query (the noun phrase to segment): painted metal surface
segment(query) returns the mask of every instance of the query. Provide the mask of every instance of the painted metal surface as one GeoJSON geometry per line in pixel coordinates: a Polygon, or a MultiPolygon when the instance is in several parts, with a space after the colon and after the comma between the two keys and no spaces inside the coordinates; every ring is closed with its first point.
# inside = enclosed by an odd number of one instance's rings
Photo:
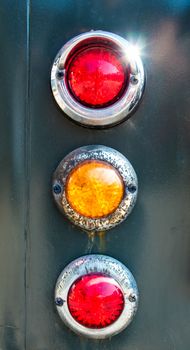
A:
{"type": "Polygon", "coordinates": [[[0,96],[0,165],[1,169],[0,176],[0,349],[5,350],[13,350],[25,349],[25,316],[26,307],[25,296],[26,292],[25,273],[26,236],[27,225],[26,221],[27,209],[26,188],[25,157],[25,127],[26,119],[27,63],[26,16],[26,4],[21,1],[16,2],[6,1],[1,2],[0,17],[0,39],[1,43],[0,70],[1,91],[0,96]]]}
{"type": "Polygon", "coordinates": [[[1,243],[0,266],[1,282],[0,305],[0,348],[4,350],[26,349],[31,350],[109,349],[116,350],[159,350],[178,349],[189,350],[190,345],[189,328],[190,302],[189,266],[190,248],[190,222],[189,217],[190,195],[189,177],[190,172],[189,63],[190,39],[190,11],[189,2],[185,0],[142,1],[138,0],[68,1],[38,0],[13,2],[2,0],[1,5],[0,35],[4,49],[0,57],[1,83],[0,105],[1,141],[0,153],[1,157],[1,243]],[[89,130],[76,125],[65,118],[53,99],[49,82],[51,68],[55,55],[64,42],[78,34],[93,29],[99,29],[114,32],[132,41],[138,40],[143,47],[142,54],[148,76],[146,91],[141,107],[129,121],[108,130],[89,130]],[[93,240],[66,221],[54,205],[51,193],[51,174],[65,154],[76,148],[88,144],[101,144],[115,148],[129,158],[137,172],[139,180],[139,200],[128,220],[105,235],[95,236],[93,240]],[[138,313],[134,321],[125,331],[111,339],[100,341],[88,340],[78,337],[63,326],[52,304],[55,281],[62,270],[71,260],[89,252],[106,254],[114,257],[127,265],[136,278],[141,296],[138,313]]]}

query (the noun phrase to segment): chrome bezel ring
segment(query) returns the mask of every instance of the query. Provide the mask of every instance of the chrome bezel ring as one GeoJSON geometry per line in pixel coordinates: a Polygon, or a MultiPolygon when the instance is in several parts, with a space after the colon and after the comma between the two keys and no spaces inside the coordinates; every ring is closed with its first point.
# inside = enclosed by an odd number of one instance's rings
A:
{"type": "Polygon", "coordinates": [[[125,39],[115,34],[103,31],[89,31],[91,32],[84,33],[73,38],[64,45],[58,53],[54,61],[51,73],[51,85],[54,97],[60,108],[73,120],[85,126],[92,127],[108,127],[119,123],[128,118],[139,102],[143,94],[145,83],[145,76],[142,62],[137,52],[135,51],[133,46],[125,39]],[[68,88],[66,76],[66,63],[71,54],[80,48],[91,43],[103,41],[101,40],[107,41],[107,43],[112,43],[119,51],[126,62],[126,64],[130,69],[130,73],[129,82],[121,97],[113,104],[107,107],[94,109],[94,108],[87,107],[82,104],[73,97],[68,88]]]}
{"type": "Polygon", "coordinates": [[[60,163],[53,176],[53,185],[52,189],[54,198],[57,205],[61,212],[67,216],[74,224],[87,231],[101,231],[108,230],[125,220],[132,210],[136,202],[138,190],[138,185],[137,176],[130,162],[119,152],[111,148],[100,145],[90,145],[88,146],[80,147],[67,155],[60,163]],[[97,160],[104,161],[112,165],[119,173],[123,181],[124,187],[124,197],[116,210],[112,213],[105,217],[99,218],[91,218],[81,215],[71,207],[66,197],[66,183],[67,177],[74,168],[81,163],[88,160],[97,160]],[[59,187],[59,191],[55,190],[59,187]]]}
{"type": "Polygon", "coordinates": [[[55,289],[55,302],[58,313],[64,323],[76,333],[90,338],[101,339],[112,336],[120,332],[129,325],[132,320],[133,319],[138,307],[138,300],[139,296],[136,282],[133,276],[126,266],[125,267],[122,263],[111,257],[103,255],[86,255],[73,261],[67,266],[64,268],[57,281],[55,289]],[[69,290],[73,283],[81,276],[89,274],[94,272],[99,272],[113,278],[119,285],[123,293],[124,299],[124,308],[121,314],[117,320],[109,326],[99,329],[89,328],[78,323],[72,316],[69,310],[67,300],[69,290]]]}

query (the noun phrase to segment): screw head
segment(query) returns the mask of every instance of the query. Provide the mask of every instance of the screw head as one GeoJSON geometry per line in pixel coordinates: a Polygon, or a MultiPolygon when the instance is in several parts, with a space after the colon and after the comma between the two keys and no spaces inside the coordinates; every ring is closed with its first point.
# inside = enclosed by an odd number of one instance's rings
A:
{"type": "Polygon", "coordinates": [[[53,187],[53,192],[56,194],[60,194],[62,190],[60,185],[59,184],[55,184],[53,187]]]}
{"type": "Polygon", "coordinates": [[[129,184],[127,188],[130,193],[135,193],[137,189],[135,185],[131,184],[130,185],[129,184]]]}
{"type": "Polygon", "coordinates": [[[59,69],[57,73],[57,77],[58,79],[62,79],[64,76],[64,70],[59,69]]]}
{"type": "Polygon", "coordinates": [[[132,302],[136,302],[136,296],[134,294],[130,294],[132,295],[129,295],[129,301],[132,302]]]}
{"type": "Polygon", "coordinates": [[[135,85],[138,84],[138,80],[135,76],[131,76],[130,81],[131,83],[135,85]]]}
{"type": "Polygon", "coordinates": [[[63,306],[64,300],[62,298],[58,297],[55,299],[55,304],[58,306],[63,306]]]}

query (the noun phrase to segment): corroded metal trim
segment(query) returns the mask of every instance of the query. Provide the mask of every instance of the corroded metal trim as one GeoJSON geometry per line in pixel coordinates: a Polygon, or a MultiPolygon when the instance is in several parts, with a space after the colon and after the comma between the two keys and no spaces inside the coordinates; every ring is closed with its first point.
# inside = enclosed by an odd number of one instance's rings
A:
{"type": "Polygon", "coordinates": [[[54,61],[51,73],[51,86],[54,97],[60,108],[72,119],[81,124],[91,127],[104,127],[114,125],[119,123],[123,120],[128,118],[139,102],[143,94],[145,83],[145,76],[143,66],[140,58],[137,53],[129,42],[116,34],[102,31],[91,31],[77,36],[72,39],[65,44],[58,53],[54,61]],[[95,41],[96,40],[106,40],[116,46],[122,55],[122,59],[126,59],[126,65],[129,65],[130,69],[129,85],[120,99],[109,107],[95,109],[87,107],[81,104],[76,100],[74,98],[69,91],[65,75],[65,68],[66,62],[71,53],[72,52],[84,45],[95,41]]]}
{"type": "Polygon", "coordinates": [[[70,263],[61,273],[57,281],[55,289],[55,303],[59,314],[64,323],[75,332],[90,338],[101,339],[112,336],[120,332],[127,327],[134,317],[138,306],[138,291],[135,279],[127,267],[122,264],[122,263],[111,257],[102,255],[88,255],[79,258],[70,263]],[[121,287],[124,297],[124,308],[118,319],[112,324],[101,329],[92,329],[79,324],[71,315],[68,307],[67,300],[68,293],[71,286],[79,277],[94,272],[99,272],[113,278],[121,287]]]}
{"type": "Polygon", "coordinates": [[[122,222],[130,213],[135,205],[138,189],[138,183],[136,174],[130,162],[119,152],[109,147],[98,145],[91,145],[89,146],[81,147],[68,154],[61,162],[57,168],[53,176],[53,195],[56,203],[61,212],[65,214],[74,224],[87,231],[101,231],[110,229],[122,222]],[[111,214],[103,218],[99,218],[95,219],[86,217],[81,215],[74,210],[67,201],[65,188],[67,176],[77,165],[87,160],[93,160],[91,159],[105,161],[117,169],[124,183],[124,196],[118,208],[111,214]],[[58,188],[58,191],[54,190],[58,188]]]}

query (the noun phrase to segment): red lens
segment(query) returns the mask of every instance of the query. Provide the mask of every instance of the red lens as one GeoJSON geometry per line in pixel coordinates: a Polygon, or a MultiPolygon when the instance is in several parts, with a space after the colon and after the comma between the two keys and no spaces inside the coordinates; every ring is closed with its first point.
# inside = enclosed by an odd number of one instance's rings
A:
{"type": "Polygon", "coordinates": [[[67,78],[69,87],[72,94],[78,101],[85,105],[96,108],[105,107],[113,103],[120,98],[125,89],[129,79],[129,70],[123,62],[121,57],[118,52],[110,47],[100,46],[90,46],[92,47],[87,47],[74,54],[73,58],[70,61],[67,72],[67,78]]]}
{"type": "Polygon", "coordinates": [[[123,311],[124,303],[124,299],[123,294],[119,285],[114,279],[110,277],[100,273],[84,275],[75,281],[71,287],[68,294],[68,306],[71,314],[74,319],[80,324],[89,328],[103,328],[115,322],[123,311]]]}

